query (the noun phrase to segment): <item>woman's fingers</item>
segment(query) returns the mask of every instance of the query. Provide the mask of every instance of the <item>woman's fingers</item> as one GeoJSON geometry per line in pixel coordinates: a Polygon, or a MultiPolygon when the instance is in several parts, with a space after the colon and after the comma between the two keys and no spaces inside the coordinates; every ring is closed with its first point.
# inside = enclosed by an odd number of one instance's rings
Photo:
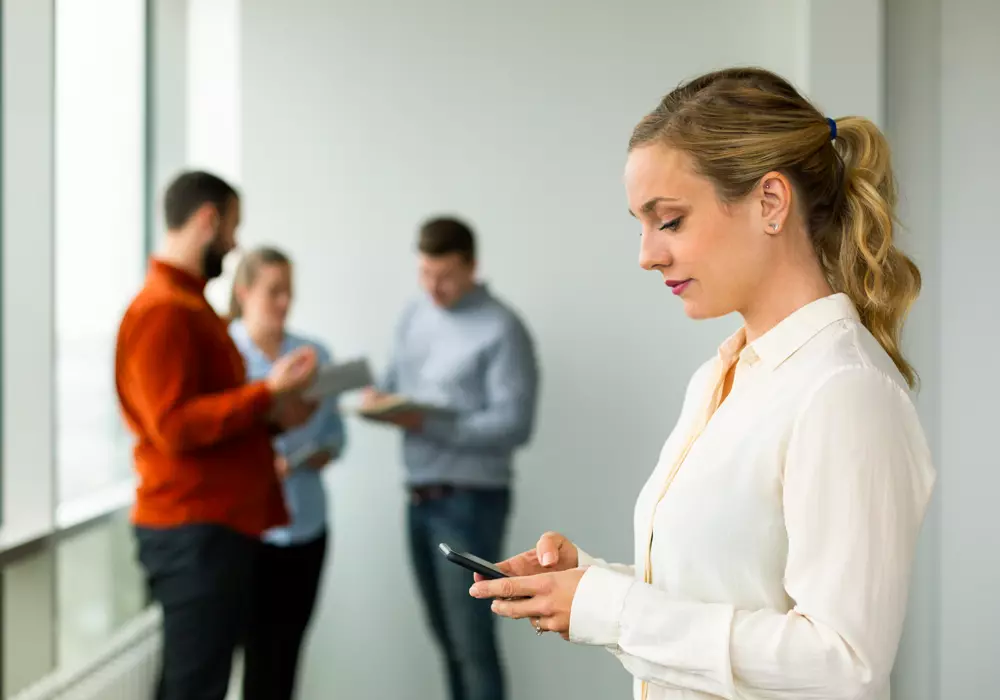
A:
{"type": "Polygon", "coordinates": [[[536,558],[542,567],[551,567],[558,563],[560,556],[560,550],[562,545],[567,539],[561,535],[553,532],[547,532],[541,536],[536,546],[536,558]]]}
{"type": "MultiPolygon", "coordinates": [[[[574,546],[563,536],[554,532],[547,532],[541,536],[534,549],[529,550],[496,564],[499,569],[510,577],[525,577],[532,576],[552,570],[560,570],[574,567],[573,558],[568,551],[574,546]]],[[[482,576],[476,575],[474,580],[478,582],[484,580],[482,576]]]]}
{"type": "MultiPolygon", "coordinates": [[[[520,576],[529,575],[537,572],[528,570],[529,567],[519,561],[525,554],[521,554],[507,560],[495,564],[493,565],[509,576],[520,576]]],[[[475,582],[490,580],[475,572],[474,577],[475,582]]]]}
{"type": "Polygon", "coordinates": [[[498,563],[496,565],[500,570],[509,576],[517,577],[520,576],[530,576],[541,572],[541,568],[538,565],[534,549],[530,550],[498,563]]]}
{"type": "Polygon", "coordinates": [[[537,631],[553,631],[564,635],[568,632],[569,620],[569,608],[572,598],[572,590],[567,600],[566,592],[569,588],[559,582],[569,575],[572,579],[576,569],[565,572],[549,572],[533,576],[479,581],[472,586],[470,593],[473,597],[484,599],[493,598],[491,609],[494,614],[512,619],[529,619],[537,631]]]}
{"type": "Polygon", "coordinates": [[[477,581],[469,591],[473,597],[486,599],[491,598],[507,599],[524,598],[530,598],[540,593],[545,593],[548,589],[546,578],[539,576],[529,576],[477,581]]]}
{"type": "Polygon", "coordinates": [[[538,619],[545,630],[546,620],[552,613],[550,601],[535,597],[519,600],[508,600],[498,599],[493,601],[491,608],[495,614],[512,619],[522,619],[529,618],[538,619]]]}

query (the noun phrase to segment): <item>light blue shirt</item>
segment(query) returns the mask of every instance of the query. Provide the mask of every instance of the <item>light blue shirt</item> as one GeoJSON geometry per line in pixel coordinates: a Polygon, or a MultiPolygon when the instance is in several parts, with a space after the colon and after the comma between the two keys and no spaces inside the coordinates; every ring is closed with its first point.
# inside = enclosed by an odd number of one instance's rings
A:
{"type": "Polygon", "coordinates": [[[408,483],[413,486],[430,484],[475,487],[506,487],[511,483],[513,451],[528,442],[534,430],[539,374],[535,352],[529,332],[514,311],[492,296],[484,285],[478,285],[449,310],[440,307],[424,294],[409,305],[400,319],[387,372],[380,389],[453,410],[454,417],[428,416],[421,431],[405,433],[403,449],[408,483]]]}
{"type": "MultiPolygon", "coordinates": [[[[321,535],[327,527],[327,498],[321,475],[317,470],[305,465],[293,465],[293,469],[286,477],[283,484],[286,502],[290,516],[290,526],[271,529],[262,536],[265,541],[282,546],[306,543],[321,535]]],[[[329,448],[336,456],[343,451],[346,438],[343,423],[338,410],[336,396],[323,402],[307,423],[275,438],[274,447],[277,453],[286,457],[305,451],[310,454],[329,448]]],[[[271,369],[273,361],[254,344],[242,321],[236,320],[229,325],[230,335],[246,361],[249,380],[265,379],[271,369]]],[[[281,356],[301,346],[311,346],[316,350],[318,363],[322,365],[331,362],[330,353],[320,343],[286,332],[280,352],[281,356]]]]}

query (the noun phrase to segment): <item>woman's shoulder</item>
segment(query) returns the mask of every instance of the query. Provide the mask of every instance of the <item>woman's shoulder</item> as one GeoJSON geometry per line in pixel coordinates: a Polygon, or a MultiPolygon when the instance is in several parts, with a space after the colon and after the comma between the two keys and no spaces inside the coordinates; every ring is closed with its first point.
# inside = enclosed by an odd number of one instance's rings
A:
{"type": "Polygon", "coordinates": [[[807,344],[802,353],[790,363],[798,372],[808,376],[802,379],[810,394],[820,391],[825,387],[849,380],[852,385],[872,391],[887,391],[905,401],[911,401],[908,384],[889,355],[874,336],[859,322],[846,322],[826,328],[814,341],[807,344]]]}
{"type": "Polygon", "coordinates": [[[718,355],[713,355],[698,366],[689,380],[686,392],[686,400],[695,397],[703,396],[714,378],[719,361],[718,355]]]}
{"type": "Polygon", "coordinates": [[[861,323],[848,323],[830,329],[800,358],[793,358],[783,384],[789,396],[795,397],[795,426],[826,425],[832,430],[838,425],[845,432],[863,433],[876,425],[883,434],[907,435],[910,443],[924,445],[925,438],[912,391],[889,355],[861,323]]]}

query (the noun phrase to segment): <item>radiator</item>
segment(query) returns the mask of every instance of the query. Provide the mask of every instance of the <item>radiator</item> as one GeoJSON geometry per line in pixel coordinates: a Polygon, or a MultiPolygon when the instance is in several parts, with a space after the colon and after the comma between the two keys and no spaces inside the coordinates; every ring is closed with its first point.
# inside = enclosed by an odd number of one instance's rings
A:
{"type": "Polygon", "coordinates": [[[161,620],[159,608],[151,607],[122,629],[98,655],[85,667],[74,669],[60,669],[16,695],[10,700],[144,700],[152,698],[157,677],[161,642],[161,620]]]}

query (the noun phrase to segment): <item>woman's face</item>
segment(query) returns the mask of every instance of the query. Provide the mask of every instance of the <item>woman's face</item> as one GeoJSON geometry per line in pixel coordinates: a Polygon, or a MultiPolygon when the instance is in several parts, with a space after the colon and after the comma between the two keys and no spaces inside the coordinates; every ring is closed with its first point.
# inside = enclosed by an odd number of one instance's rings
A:
{"type": "Polygon", "coordinates": [[[640,267],[659,271],[670,290],[682,300],[688,317],[699,319],[711,318],[745,310],[766,278],[771,248],[765,228],[766,205],[754,192],[742,201],[726,205],[719,199],[712,182],[696,173],[687,154],[659,144],[651,144],[634,149],[629,155],[625,172],[625,183],[630,212],[641,224],[640,267]]]}
{"type": "Polygon", "coordinates": [[[242,314],[247,323],[264,330],[275,332],[283,330],[292,299],[292,288],[291,269],[289,265],[280,263],[261,264],[252,283],[244,291],[242,297],[242,314]]]}

